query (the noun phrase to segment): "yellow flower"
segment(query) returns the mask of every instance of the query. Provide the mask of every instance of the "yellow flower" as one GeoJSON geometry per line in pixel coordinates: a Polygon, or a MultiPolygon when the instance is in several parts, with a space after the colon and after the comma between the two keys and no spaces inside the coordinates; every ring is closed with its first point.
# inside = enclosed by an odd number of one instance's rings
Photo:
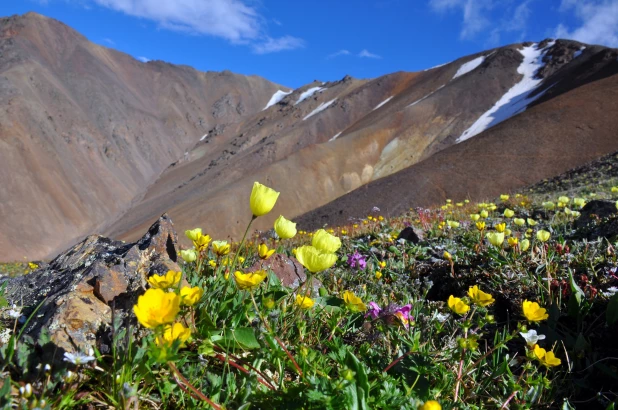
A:
{"type": "Polygon", "coordinates": [[[223,256],[229,254],[230,250],[230,243],[229,245],[227,241],[213,241],[212,246],[212,248],[215,254],[219,256],[223,256]]]}
{"type": "Polygon", "coordinates": [[[188,306],[192,306],[199,301],[203,294],[203,290],[198,287],[187,287],[185,286],[180,289],[181,304],[188,306]]]}
{"type": "Polygon", "coordinates": [[[503,195],[500,195],[500,199],[503,201],[507,201],[509,199],[509,195],[505,194],[501,194],[503,195]]]}
{"type": "Polygon", "coordinates": [[[524,239],[520,242],[519,247],[520,251],[523,252],[527,250],[528,249],[530,245],[530,241],[528,239],[524,239]]]}
{"type": "Polygon", "coordinates": [[[464,203],[463,202],[459,202],[455,204],[457,205],[455,206],[459,207],[463,207],[464,203]]]}
{"type": "Polygon", "coordinates": [[[281,215],[277,219],[274,224],[274,228],[279,238],[284,239],[289,239],[295,236],[297,232],[296,223],[288,220],[281,215]]]}
{"type": "Polygon", "coordinates": [[[314,306],[315,302],[310,298],[307,296],[296,295],[296,305],[300,307],[302,309],[310,309],[314,306]]]}
{"type": "Polygon", "coordinates": [[[539,230],[536,236],[538,240],[542,242],[546,242],[550,237],[551,236],[550,232],[543,230],[539,230]]]}
{"type": "Polygon", "coordinates": [[[341,240],[337,237],[328,233],[323,229],[319,229],[314,235],[312,241],[312,246],[324,252],[333,253],[337,251],[341,246],[341,240]]]}
{"type": "Polygon", "coordinates": [[[484,230],[486,226],[486,223],[484,221],[483,221],[476,222],[476,228],[480,231],[484,230]]]}
{"type": "Polygon", "coordinates": [[[245,257],[241,256],[238,257],[238,261],[241,265],[242,264],[245,262],[245,257]]]}
{"type": "Polygon", "coordinates": [[[341,234],[343,235],[347,235],[347,230],[343,229],[341,229],[341,234]]]}
{"type": "Polygon", "coordinates": [[[490,211],[494,211],[498,208],[497,207],[496,205],[492,203],[492,205],[491,203],[488,208],[490,211]]]}
{"type": "Polygon", "coordinates": [[[186,341],[190,338],[191,334],[190,329],[186,328],[180,323],[173,323],[175,324],[166,326],[164,331],[162,335],[156,338],[156,344],[159,346],[171,346],[176,339],[180,342],[180,347],[184,347],[186,341]]]}
{"type": "Polygon", "coordinates": [[[40,266],[37,264],[32,262],[28,262],[28,265],[29,269],[34,270],[38,268],[40,266]]]}
{"type": "Polygon", "coordinates": [[[478,214],[471,214],[470,216],[471,220],[476,222],[477,221],[480,219],[480,215],[478,214]]]}
{"type": "Polygon", "coordinates": [[[187,250],[182,250],[180,251],[180,255],[183,260],[188,263],[194,262],[197,258],[197,253],[194,249],[191,249],[187,250]]]}
{"type": "Polygon", "coordinates": [[[461,298],[457,298],[452,295],[451,294],[448,300],[448,307],[454,312],[460,315],[462,315],[466,313],[470,308],[470,306],[465,303],[461,298]]]}
{"type": "Polygon", "coordinates": [[[196,228],[192,230],[186,230],[185,233],[186,237],[192,241],[196,241],[201,235],[202,237],[202,229],[200,228],[196,228]]]}
{"type": "Polygon", "coordinates": [[[276,303],[274,299],[270,297],[268,297],[262,299],[262,303],[265,308],[269,310],[273,309],[275,307],[276,303]]]}
{"type": "Polygon", "coordinates": [[[555,357],[555,354],[551,351],[547,351],[544,358],[543,363],[546,367],[553,367],[558,366],[562,363],[560,359],[555,357]]]}
{"type": "Polygon", "coordinates": [[[575,205],[579,207],[579,208],[583,208],[585,206],[586,202],[584,198],[577,197],[573,199],[574,206],[575,205]]]}
{"type": "Polygon", "coordinates": [[[194,246],[198,251],[202,251],[206,249],[211,241],[211,237],[208,235],[202,235],[200,234],[193,242],[194,246]]]}
{"type": "Polygon", "coordinates": [[[430,401],[426,401],[423,405],[418,408],[418,410],[441,410],[442,408],[438,401],[432,400],[428,400],[430,401]]]}
{"type": "Polygon", "coordinates": [[[443,256],[446,259],[450,261],[452,260],[452,256],[448,251],[444,251],[443,256]]]}
{"type": "Polygon", "coordinates": [[[490,243],[491,244],[497,247],[500,247],[504,241],[505,234],[502,232],[491,232],[486,234],[487,238],[490,243]]]}
{"type": "Polygon", "coordinates": [[[209,260],[208,263],[212,268],[216,268],[217,264],[215,260],[209,260]]]}
{"type": "Polygon", "coordinates": [[[375,274],[376,279],[379,279],[377,280],[381,279],[383,275],[381,271],[376,271],[375,274]]]}
{"type": "Polygon", "coordinates": [[[379,264],[379,265],[382,269],[386,267],[387,264],[386,261],[381,261],[377,263],[379,264]]]}
{"type": "Polygon", "coordinates": [[[562,196],[558,198],[558,201],[566,205],[567,204],[570,202],[570,198],[565,196],[562,196]]]}
{"type": "Polygon", "coordinates": [[[270,212],[274,206],[280,193],[256,181],[254,183],[250,198],[250,207],[254,217],[258,217],[266,214],[270,212]]]}
{"type": "Polygon", "coordinates": [[[525,219],[521,218],[516,218],[512,221],[518,226],[524,226],[526,223],[525,219]]]}
{"type": "Polygon", "coordinates": [[[174,287],[178,285],[182,277],[182,273],[170,270],[164,275],[154,274],[148,278],[148,282],[153,288],[162,289],[168,289],[174,287]]]}
{"type": "Polygon", "coordinates": [[[512,231],[510,229],[506,228],[504,232],[505,236],[507,236],[507,237],[511,235],[512,231]]]}
{"type": "Polygon", "coordinates": [[[384,217],[380,215],[379,217],[378,215],[378,220],[381,221],[385,220],[384,219],[384,217]]]}
{"type": "Polygon", "coordinates": [[[448,226],[453,229],[456,228],[458,228],[460,225],[460,223],[456,221],[452,221],[451,220],[447,221],[448,226]]]}
{"type": "Polygon", "coordinates": [[[518,244],[518,239],[514,237],[509,237],[507,241],[509,246],[513,248],[518,244]]]}
{"type": "Polygon", "coordinates": [[[504,214],[505,217],[510,218],[514,216],[514,211],[510,209],[506,208],[508,209],[505,209],[504,214]]]}
{"type": "Polygon", "coordinates": [[[617,186],[614,186],[611,188],[611,192],[614,193],[618,193],[618,188],[617,186]]]}
{"type": "Polygon", "coordinates": [[[353,292],[349,291],[344,291],[342,295],[344,302],[350,311],[355,312],[362,312],[367,310],[366,306],[360,298],[356,296],[353,292]]]}
{"type": "Polygon", "coordinates": [[[548,202],[543,202],[542,205],[545,210],[554,210],[556,205],[552,202],[550,201],[546,201],[548,202]]]}
{"type": "Polygon", "coordinates": [[[269,250],[266,244],[262,243],[261,243],[258,248],[258,252],[260,259],[266,260],[267,259],[275,252],[275,249],[273,249],[269,250]]]}
{"type": "Polygon", "coordinates": [[[495,226],[495,230],[498,232],[504,232],[506,228],[506,224],[504,223],[500,223],[495,226]]]}
{"type": "Polygon", "coordinates": [[[489,305],[495,302],[495,301],[492,295],[484,292],[479,289],[478,285],[470,287],[468,291],[468,295],[473,303],[484,307],[489,305]]]}
{"type": "Polygon", "coordinates": [[[313,246],[303,246],[296,249],[295,256],[300,263],[311,272],[314,273],[328,269],[335,264],[337,260],[337,254],[322,251],[313,246]]]}
{"type": "Polygon", "coordinates": [[[146,328],[154,328],[160,325],[171,323],[175,320],[180,308],[180,297],[174,293],[165,292],[160,289],[148,289],[143,295],[139,296],[137,304],[133,308],[135,314],[139,322],[146,328]]]}
{"type": "Polygon", "coordinates": [[[527,320],[533,322],[538,322],[544,320],[548,318],[548,314],[546,313],[546,309],[540,307],[538,303],[529,301],[524,299],[522,306],[523,313],[527,320]]]}
{"type": "Polygon", "coordinates": [[[241,290],[247,290],[256,288],[267,276],[267,272],[263,270],[259,270],[254,272],[244,273],[240,271],[236,271],[234,274],[234,278],[238,288],[241,290]]]}
{"type": "Polygon", "coordinates": [[[446,199],[446,203],[450,203],[453,201],[450,199],[446,199]]]}

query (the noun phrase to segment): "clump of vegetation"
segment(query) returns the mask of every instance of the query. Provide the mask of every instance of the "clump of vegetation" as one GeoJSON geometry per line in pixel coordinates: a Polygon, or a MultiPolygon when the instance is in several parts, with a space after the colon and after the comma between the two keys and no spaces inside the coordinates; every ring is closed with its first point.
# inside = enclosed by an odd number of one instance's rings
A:
{"type": "MultiPolygon", "coordinates": [[[[613,409],[618,400],[618,354],[615,342],[618,332],[618,285],[616,244],[601,238],[594,241],[571,240],[574,222],[590,196],[534,199],[520,194],[502,195],[497,202],[478,203],[446,201],[440,208],[412,210],[399,218],[384,219],[377,209],[360,222],[334,229],[303,232],[281,215],[275,224],[277,239],[248,236],[252,221],[270,212],[280,194],[256,182],[250,198],[252,215],[241,243],[214,241],[199,228],[185,231],[194,248],[181,251],[184,270],[151,277],[133,310],[139,324],[134,328],[115,326],[112,353],[103,355],[95,350],[66,355],[63,369],[36,362],[35,341],[20,334],[17,318],[6,341],[0,348],[0,399],[9,408],[68,408],[84,406],[124,408],[313,409],[570,408],[577,406],[613,409]],[[285,288],[271,271],[251,267],[276,253],[295,257],[306,269],[308,280],[296,289],[285,288]],[[398,237],[402,229],[421,228],[425,238],[417,244],[398,237]]],[[[43,331],[37,345],[46,345],[47,335],[43,331]]],[[[618,194],[618,187],[599,196],[618,194]]]]}

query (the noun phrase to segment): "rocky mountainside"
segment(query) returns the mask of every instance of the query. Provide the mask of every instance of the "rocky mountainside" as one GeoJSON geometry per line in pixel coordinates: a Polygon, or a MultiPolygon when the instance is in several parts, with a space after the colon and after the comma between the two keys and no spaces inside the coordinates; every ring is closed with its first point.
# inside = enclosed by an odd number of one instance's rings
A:
{"type": "Polygon", "coordinates": [[[273,213],[254,227],[267,230],[279,214],[298,219],[307,227],[344,223],[351,217],[360,217],[376,205],[392,215],[413,206],[427,206],[447,198],[486,197],[550,177],[618,149],[616,134],[618,50],[565,40],[515,44],[486,51],[417,73],[398,72],[367,81],[347,77],[335,82],[314,81],[293,91],[259,78],[223,73],[205,73],[160,62],[140,63],[130,56],[93,44],[60,22],[33,14],[0,20],[0,177],[9,182],[0,186],[0,260],[49,257],[93,232],[135,241],[161,214],[168,212],[180,229],[199,226],[216,238],[240,237],[250,215],[246,198],[255,179],[283,192],[273,213]]]}
{"type": "Polygon", "coordinates": [[[183,157],[202,137],[249,118],[261,110],[274,92],[287,89],[259,77],[238,75],[228,72],[199,72],[192,68],[155,61],[143,63],[126,54],[94,44],[61,22],[33,13],[0,19],[0,181],[0,260],[48,257],[97,229],[99,225],[118,218],[166,168],[183,157]]]}
{"type": "Polygon", "coordinates": [[[399,72],[371,80],[358,80],[348,77],[330,83],[314,82],[285,95],[276,93],[281,100],[234,127],[228,127],[198,143],[185,160],[170,167],[131,210],[106,230],[107,234],[133,240],[160,214],[168,210],[180,227],[200,226],[217,237],[240,236],[249,216],[246,198],[254,180],[259,180],[283,192],[274,213],[255,227],[266,230],[280,213],[293,218],[310,211],[300,221],[308,228],[329,224],[346,223],[349,217],[363,217],[375,204],[393,214],[417,205],[429,205],[450,197],[482,197],[513,189],[561,172],[618,149],[618,140],[615,136],[616,92],[613,86],[618,72],[617,50],[565,40],[546,40],[540,43],[516,44],[465,57],[445,65],[415,73],[399,72]]]}

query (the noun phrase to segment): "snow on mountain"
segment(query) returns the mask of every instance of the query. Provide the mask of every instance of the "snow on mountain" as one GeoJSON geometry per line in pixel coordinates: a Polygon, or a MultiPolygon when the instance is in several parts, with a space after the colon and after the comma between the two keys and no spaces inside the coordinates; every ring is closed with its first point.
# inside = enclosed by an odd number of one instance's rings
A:
{"type": "Polygon", "coordinates": [[[394,97],[392,96],[388,98],[377,105],[373,110],[376,110],[384,105],[388,102],[394,97]]]}
{"type": "Polygon", "coordinates": [[[329,142],[332,141],[334,141],[338,137],[340,136],[342,132],[340,132],[338,133],[331,138],[330,137],[329,142]]]}
{"type": "Polygon", "coordinates": [[[311,97],[313,95],[318,92],[320,92],[326,89],[325,87],[313,87],[300,94],[298,101],[294,104],[297,105],[306,99],[311,97]]]}
{"type": "Polygon", "coordinates": [[[456,143],[462,142],[507,119],[525,110],[527,106],[542,95],[542,92],[531,98],[529,96],[540,84],[543,80],[535,78],[535,74],[543,65],[543,57],[546,51],[556,43],[552,42],[542,49],[538,49],[537,43],[518,51],[525,57],[517,70],[519,74],[523,74],[523,78],[503,95],[495,104],[492,108],[480,116],[456,141],[456,143]]]}
{"type": "Polygon", "coordinates": [[[575,58],[579,57],[586,48],[587,47],[583,46],[579,50],[575,52],[573,58],[575,58]]]}
{"type": "Polygon", "coordinates": [[[329,107],[332,103],[336,101],[336,99],[333,99],[333,100],[326,102],[322,103],[309,114],[303,118],[303,121],[324,110],[329,107]]]}
{"type": "Polygon", "coordinates": [[[276,104],[281,101],[284,97],[292,93],[294,91],[288,91],[288,92],[280,90],[277,90],[272,96],[267,104],[264,108],[263,110],[267,109],[271,106],[276,104]]]}
{"type": "Polygon", "coordinates": [[[472,60],[461,65],[460,67],[454,76],[453,79],[468,73],[472,71],[482,64],[485,59],[485,56],[481,56],[472,60]]]}
{"type": "Polygon", "coordinates": [[[446,85],[442,85],[435,90],[426,95],[420,99],[417,100],[407,106],[406,108],[409,107],[413,106],[422,101],[426,99],[444,87],[446,85]]]}

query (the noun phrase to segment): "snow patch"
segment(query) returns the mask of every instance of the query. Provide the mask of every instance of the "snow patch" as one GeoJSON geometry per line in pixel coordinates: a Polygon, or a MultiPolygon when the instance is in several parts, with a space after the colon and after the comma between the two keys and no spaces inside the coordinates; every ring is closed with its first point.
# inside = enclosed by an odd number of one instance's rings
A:
{"type": "Polygon", "coordinates": [[[306,99],[309,98],[316,93],[324,90],[327,88],[321,87],[313,87],[300,94],[298,101],[294,104],[296,105],[300,103],[306,99]]]}
{"type": "Polygon", "coordinates": [[[284,97],[292,93],[294,91],[288,91],[288,92],[280,90],[279,90],[274,93],[269,101],[263,110],[265,110],[281,101],[284,97]]]}
{"type": "Polygon", "coordinates": [[[452,62],[448,62],[446,63],[445,63],[428,68],[423,70],[424,72],[437,68],[442,67],[451,63],[452,62]]]}
{"type": "Polygon", "coordinates": [[[585,46],[582,46],[579,50],[574,53],[573,59],[574,59],[580,56],[582,53],[586,48],[585,46]]]}
{"type": "Polygon", "coordinates": [[[426,95],[420,99],[415,101],[407,106],[406,108],[409,107],[413,106],[422,101],[426,99],[444,87],[446,85],[442,85],[435,90],[426,95]]]}
{"type": "Polygon", "coordinates": [[[373,110],[376,110],[384,105],[391,100],[394,96],[392,96],[383,101],[374,108],[373,110]]]}
{"type": "Polygon", "coordinates": [[[326,102],[322,103],[309,114],[303,118],[303,121],[306,120],[312,116],[324,110],[329,107],[332,103],[336,101],[336,99],[333,99],[333,100],[326,102]]]}
{"type": "Polygon", "coordinates": [[[548,49],[553,46],[555,42],[551,42],[544,49],[539,49],[535,43],[518,51],[525,57],[517,70],[524,77],[510,89],[496,102],[494,106],[479,117],[455,142],[460,143],[511,117],[524,111],[528,105],[544,94],[540,93],[532,97],[528,97],[540,85],[543,80],[534,78],[539,69],[543,67],[543,56],[548,49]]]}
{"type": "Polygon", "coordinates": [[[340,136],[342,132],[340,132],[338,133],[331,138],[330,137],[329,142],[332,141],[334,141],[338,137],[340,136]]]}
{"type": "Polygon", "coordinates": [[[200,141],[202,141],[208,136],[208,132],[207,134],[204,134],[200,139],[200,141]]]}
{"type": "Polygon", "coordinates": [[[476,69],[476,68],[482,64],[485,59],[485,56],[481,56],[472,60],[461,65],[460,67],[454,76],[453,79],[468,73],[476,69]]]}

